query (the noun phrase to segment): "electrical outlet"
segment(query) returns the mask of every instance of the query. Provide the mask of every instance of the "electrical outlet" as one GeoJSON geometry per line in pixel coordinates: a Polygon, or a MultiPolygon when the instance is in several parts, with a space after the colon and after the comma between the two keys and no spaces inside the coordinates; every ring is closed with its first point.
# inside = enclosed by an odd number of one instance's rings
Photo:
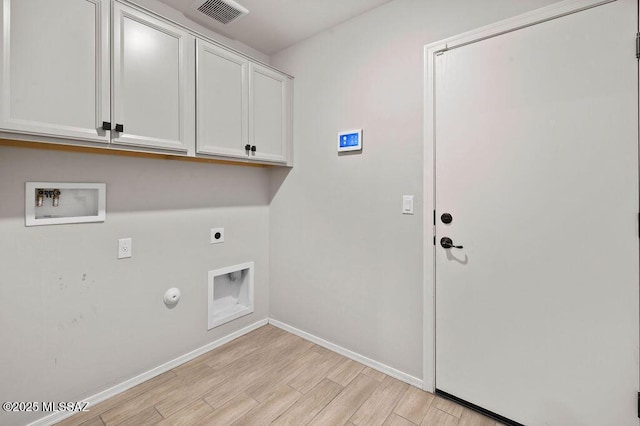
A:
{"type": "Polygon", "coordinates": [[[210,231],[210,244],[214,244],[223,243],[224,241],[224,228],[212,228],[210,231]]]}
{"type": "Polygon", "coordinates": [[[129,258],[133,257],[132,256],[132,238],[124,238],[118,240],[118,259],[129,258]]]}

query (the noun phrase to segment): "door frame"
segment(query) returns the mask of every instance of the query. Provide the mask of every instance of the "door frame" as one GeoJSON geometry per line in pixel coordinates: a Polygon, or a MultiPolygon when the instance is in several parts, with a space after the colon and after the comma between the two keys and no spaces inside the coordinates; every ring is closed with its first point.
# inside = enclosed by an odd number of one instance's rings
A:
{"type": "Polygon", "coordinates": [[[424,47],[424,112],[423,189],[423,217],[424,223],[423,254],[423,368],[422,389],[434,393],[436,386],[435,368],[436,364],[435,329],[435,292],[436,288],[435,277],[435,195],[436,187],[435,164],[436,159],[435,130],[435,57],[440,53],[500,35],[545,22],[554,19],[619,0],[567,0],[545,7],[429,44],[424,47]]]}

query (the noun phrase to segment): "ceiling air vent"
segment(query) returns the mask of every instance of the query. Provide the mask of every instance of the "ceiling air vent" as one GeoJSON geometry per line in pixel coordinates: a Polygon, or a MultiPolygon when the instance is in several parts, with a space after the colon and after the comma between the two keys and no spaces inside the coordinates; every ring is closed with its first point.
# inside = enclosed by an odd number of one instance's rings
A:
{"type": "Polygon", "coordinates": [[[223,24],[227,24],[236,20],[249,13],[247,9],[232,0],[197,0],[192,6],[192,8],[205,15],[223,24]]]}

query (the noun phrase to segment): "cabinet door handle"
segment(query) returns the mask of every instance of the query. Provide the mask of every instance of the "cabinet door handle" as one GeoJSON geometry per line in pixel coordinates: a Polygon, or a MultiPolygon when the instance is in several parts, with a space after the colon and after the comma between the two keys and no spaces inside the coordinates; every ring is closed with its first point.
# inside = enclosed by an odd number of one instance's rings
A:
{"type": "Polygon", "coordinates": [[[251,147],[251,146],[250,144],[246,144],[245,146],[245,150],[248,151],[250,151],[251,147]]]}
{"type": "Polygon", "coordinates": [[[115,129],[116,132],[122,132],[120,133],[124,132],[124,129],[123,124],[116,124],[115,129]]]}
{"type": "Polygon", "coordinates": [[[254,145],[252,146],[251,147],[251,152],[256,152],[256,146],[254,145]]]}
{"type": "Polygon", "coordinates": [[[102,130],[109,131],[111,130],[111,123],[106,121],[103,121],[102,126],[102,130]]]}

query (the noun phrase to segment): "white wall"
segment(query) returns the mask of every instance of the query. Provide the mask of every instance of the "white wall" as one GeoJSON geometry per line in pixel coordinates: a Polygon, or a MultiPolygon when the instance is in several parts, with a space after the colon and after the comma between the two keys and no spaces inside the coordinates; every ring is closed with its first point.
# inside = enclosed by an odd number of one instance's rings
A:
{"type": "MultiPolygon", "coordinates": [[[[268,315],[268,174],[265,169],[174,161],[0,147],[0,343],[0,401],[78,401],[133,377],[261,319],[268,315]],[[107,186],[107,217],[105,223],[28,227],[24,225],[25,181],[105,182],[107,186]],[[255,261],[255,313],[207,332],[207,271],[251,260],[255,261]],[[133,237],[133,255],[131,259],[117,260],[117,239],[133,237]],[[174,309],[168,309],[162,301],[164,292],[175,285],[182,290],[182,299],[174,309]],[[226,242],[218,245],[209,245],[210,227],[224,227],[226,242]]],[[[0,425],[24,424],[43,415],[22,415],[0,412],[0,425]]]]}
{"type": "Polygon", "coordinates": [[[424,272],[422,266],[423,222],[431,223],[431,212],[422,212],[423,190],[423,46],[429,43],[552,3],[554,0],[470,0],[453,2],[448,0],[396,0],[272,56],[273,65],[295,76],[294,115],[295,166],[286,178],[281,170],[272,174],[273,200],[270,207],[270,316],[418,378],[422,378],[422,289],[424,272]],[[338,156],[336,152],[337,131],[364,128],[364,148],[361,154],[338,156]],[[402,194],[415,194],[416,215],[401,215],[402,194]]]}

